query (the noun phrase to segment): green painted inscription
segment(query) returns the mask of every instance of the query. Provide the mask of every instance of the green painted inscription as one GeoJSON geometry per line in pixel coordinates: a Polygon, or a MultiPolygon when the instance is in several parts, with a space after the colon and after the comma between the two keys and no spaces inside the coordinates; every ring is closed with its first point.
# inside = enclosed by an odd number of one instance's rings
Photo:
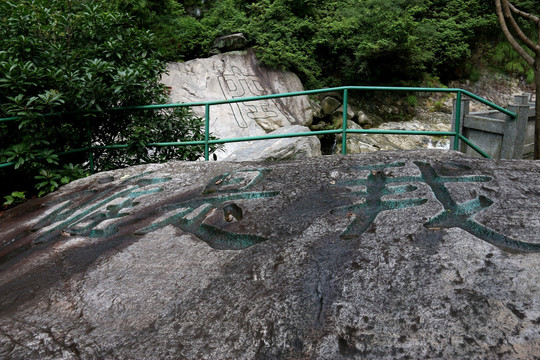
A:
{"type": "MultiPolygon", "coordinates": [[[[132,226],[142,219],[144,223],[134,234],[147,234],[167,226],[172,226],[184,232],[192,234],[213,248],[223,250],[240,250],[268,240],[260,235],[229,231],[225,228],[242,228],[229,223],[242,221],[246,215],[242,208],[245,201],[259,201],[277,196],[280,191],[253,191],[272,171],[267,169],[248,169],[221,174],[210,179],[202,189],[194,195],[190,192],[169,199],[153,208],[139,206],[141,197],[163,191],[163,186],[171,177],[153,177],[151,173],[142,173],[100,190],[86,190],[46,204],[51,208],[32,228],[31,232],[35,233],[34,244],[43,243],[61,236],[83,236],[91,238],[104,238],[119,235],[123,226],[132,226]],[[223,221],[216,217],[216,211],[223,216],[223,221]]],[[[367,177],[338,182],[336,186],[349,189],[345,196],[353,201],[351,205],[328,209],[332,215],[350,217],[351,221],[339,237],[346,240],[358,238],[367,231],[381,212],[407,209],[425,204],[430,200],[413,196],[421,183],[426,185],[432,190],[434,197],[443,207],[442,211],[425,222],[424,226],[429,229],[459,228],[487,242],[507,251],[518,252],[540,252],[540,245],[510,238],[483,225],[474,219],[475,215],[491,207],[495,202],[483,194],[463,203],[457,203],[448,189],[447,183],[479,183],[492,181],[491,177],[482,175],[448,176],[469,168],[461,168],[455,164],[438,172],[430,163],[414,161],[421,175],[407,176],[392,176],[390,169],[405,167],[405,163],[400,162],[354,167],[353,171],[369,171],[367,177]],[[396,199],[388,199],[387,195],[401,195],[396,199]]]]}
{"type": "MultiPolygon", "coordinates": [[[[204,188],[200,195],[192,199],[178,203],[159,207],[153,213],[164,214],[152,224],[135,232],[135,234],[146,234],[170,225],[192,234],[215,249],[228,250],[242,249],[267,240],[262,236],[229,232],[204,222],[208,215],[223,204],[227,222],[234,220],[238,221],[242,219],[242,209],[236,204],[229,204],[233,200],[253,200],[269,198],[278,195],[278,191],[248,191],[263,180],[271,171],[264,169],[250,169],[223,174],[212,178],[204,188]]],[[[39,233],[32,243],[36,244],[43,243],[62,234],[100,238],[116,235],[119,231],[119,227],[130,221],[122,221],[139,202],[134,200],[140,197],[163,191],[162,187],[156,186],[172,179],[168,177],[164,178],[149,177],[150,173],[144,173],[124,180],[118,185],[100,191],[84,191],[63,199],[52,205],[53,209],[33,227],[39,233]],[[79,206],[73,206],[74,199],[83,200],[79,206]]]]}
{"type": "MultiPolygon", "coordinates": [[[[228,250],[234,250],[243,249],[266,240],[266,238],[254,235],[229,232],[203,222],[209,213],[228,202],[239,200],[264,199],[279,195],[279,191],[265,191],[253,192],[243,191],[252,187],[264,179],[269,172],[268,170],[259,169],[257,170],[240,171],[221,175],[214,178],[207,184],[200,197],[179,203],[158,208],[157,212],[165,213],[164,219],[156,222],[136,232],[136,234],[146,234],[169,225],[173,226],[183,231],[191,233],[215,249],[228,250]]],[[[226,205],[224,210],[231,208],[231,205],[226,205]]],[[[237,213],[242,211],[236,209],[237,213]]]]}
{"type": "MultiPolygon", "coordinates": [[[[64,234],[85,236],[93,238],[112,236],[118,232],[119,219],[129,214],[127,210],[139,204],[134,200],[142,196],[162,191],[161,187],[152,187],[148,189],[142,189],[150,186],[160,184],[168,181],[172,178],[158,178],[146,177],[150,173],[143,173],[123,180],[118,186],[112,187],[100,192],[90,190],[81,192],[61,202],[32,228],[42,233],[32,242],[36,244],[43,243],[57,236],[60,232],[64,234]],[[73,208],[72,203],[75,198],[84,199],[82,204],[73,208]]],[[[50,203],[47,205],[56,205],[50,203]]]]}
{"type": "Polygon", "coordinates": [[[429,199],[421,199],[383,200],[383,195],[407,193],[418,189],[413,185],[389,186],[393,183],[425,183],[431,188],[435,197],[444,207],[443,211],[426,222],[424,226],[431,229],[451,228],[456,227],[464,230],[478,238],[507,251],[516,252],[540,252],[540,244],[530,243],[513,239],[488,228],[474,220],[474,215],[490,207],[494,202],[486,196],[481,195],[467,202],[459,204],[455,201],[446,187],[446,183],[463,182],[461,183],[489,182],[493,178],[486,176],[470,176],[448,177],[438,175],[436,171],[430,163],[415,161],[414,163],[421,172],[420,176],[387,177],[384,172],[385,169],[404,166],[404,163],[378,164],[368,166],[356,167],[355,170],[370,170],[371,172],[366,178],[339,182],[338,186],[350,187],[363,186],[366,190],[352,192],[347,195],[356,198],[360,197],[363,201],[359,203],[334,209],[331,213],[337,215],[349,214],[355,217],[341,235],[342,239],[351,239],[361,236],[373,223],[380,212],[388,210],[395,210],[425,204],[429,199]]]}

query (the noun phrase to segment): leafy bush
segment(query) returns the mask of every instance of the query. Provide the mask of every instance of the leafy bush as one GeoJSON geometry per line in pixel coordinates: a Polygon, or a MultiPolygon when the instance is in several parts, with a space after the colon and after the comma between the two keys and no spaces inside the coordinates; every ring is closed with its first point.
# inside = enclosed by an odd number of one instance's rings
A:
{"type": "Polygon", "coordinates": [[[154,36],[148,31],[135,27],[133,18],[117,10],[114,4],[103,1],[8,0],[0,2],[0,35],[3,45],[0,51],[0,117],[22,116],[22,121],[0,122],[0,163],[15,162],[14,168],[0,168],[4,194],[17,190],[27,190],[36,184],[40,194],[53,189],[66,180],[78,177],[80,168],[89,171],[88,153],[70,151],[91,145],[100,146],[119,142],[128,144],[128,153],[111,157],[112,149],[95,150],[94,161],[97,171],[145,162],[164,161],[171,159],[195,159],[201,155],[201,148],[172,148],[149,150],[141,144],[148,142],[172,142],[184,139],[199,140],[204,138],[200,119],[195,118],[186,110],[158,110],[139,112],[105,111],[109,108],[167,102],[168,90],[158,81],[166,65],[159,56],[154,36]],[[65,169],[59,161],[76,164],[77,168],[65,169]],[[60,158],[53,153],[71,152],[60,158]],[[71,170],[75,176],[66,175],[71,170]],[[51,112],[53,116],[41,116],[51,112]]]}
{"type": "Polygon", "coordinates": [[[10,194],[5,196],[4,195],[5,202],[3,203],[4,207],[6,207],[20,203],[25,201],[26,200],[26,196],[24,190],[23,192],[19,191],[15,191],[10,194]]]}
{"type": "MultiPolygon", "coordinates": [[[[519,55],[507,41],[501,40],[494,49],[493,54],[493,59],[494,63],[506,71],[506,72],[524,77],[528,83],[534,83],[534,69],[528,65],[524,58],[519,55]]],[[[529,49],[525,49],[529,54],[534,55],[529,49]]]]}
{"type": "Polygon", "coordinates": [[[132,24],[141,29],[149,30],[155,34],[154,43],[159,52],[161,58],[167,60],[176,60],[182,57],[182,41],[183,37],[179,30],[183,27],[180,23],[184,10],[181,4],[175,0],[112,0],[118,7],[121,12],[131,15],[132,19],[132,24]]]}
{"type": "Polygon", "coordinates": [[[181,17],[179,30],[184,59],[205,55],[215,37],[234,32],[244,32],[250,45],[256,49],[259,58],[263,64],[296,72],[309,89],[326,85],[363,84],[396,84],[420,80],[423,73],[428,72],[446,79],[452,77],[471,55],[471,49],[482,36],[490,37],[493,29],[498,29],[492,1],[486,0],[469,1],[465,0],[397,0],[393,1],[383,0],[263,0],[259,1],[237,0],[217,0],[210,2],[191,1],[191,6],[198,6],[205,11],[197,16],[185,12],[181,17]]]}
{"type": "Polygon", "coordinates": [[[327,13],[320,25],[322,30],[318,32],[318,42],[317,54],[331,54],[322,60],[325,64],[325,68],[336,74],[339,82],[349,84],[382,84],[397,83],[404,80],[416,78],[418,73],[424,69],[424,61],[421,43],[415,34],[416,21],[407,8],[406,2],[400,1],[366,0],[360,7],[356,1],[342,1],[340,6],[327,13]]]}

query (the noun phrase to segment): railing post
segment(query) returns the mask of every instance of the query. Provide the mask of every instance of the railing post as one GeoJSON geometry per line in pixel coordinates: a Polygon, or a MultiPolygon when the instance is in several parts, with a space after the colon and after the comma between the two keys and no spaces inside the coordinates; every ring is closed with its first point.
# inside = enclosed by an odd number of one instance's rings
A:
{"type": "Polygon", "coordinates": [[[455,131],[454,140],[454,150],[459,150],[459,147],[461,126],[460,122],[461,118],[461,101],[462,95],[461,91],[458,91],[457,94],[455,111],[454,126],[455,131]]]}
{"type": "Polygon", "coordinates": [[[348,108],[348,89],[346,88],[344,89],[343,100],[343,119],[342,142],[342,154],[345,155],[347,154],[347,130],[348,108]]]}
{"type": "Polygon", "coordinates": [[[507,109],[518,115],[514,118],[510,117],[505,123],[506,127],[503,138],[501,149],[501,158],[508,159],[523,159],[525,150],[527,134],[527,130],[529,118],[529,102],[527,96],[515,96],[513,104],[509,105],[507,109]]]}
{"type": "Polygon", "coordinates": [[[209,161],[209,136],[210,130],[209,132],[210,116],[210,106],[207,102],[207,104],[205,104],[205,152],[204,150],[205,161],[209,161]]]}

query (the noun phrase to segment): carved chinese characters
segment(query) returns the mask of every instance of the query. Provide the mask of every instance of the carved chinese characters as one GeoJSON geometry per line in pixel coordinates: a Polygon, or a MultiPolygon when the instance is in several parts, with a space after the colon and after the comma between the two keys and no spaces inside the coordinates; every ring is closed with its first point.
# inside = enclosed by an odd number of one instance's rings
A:
{"type": "Polygon", "coordinates": [[[455,202],[445,183],[470,183],[489,182],[493,178],[486,176],[473,176],[447,177],[439,176],[431,164],[425,162],[413,161],[421,172],[421,176],[398,177],[388,178],[383,171],[388,168],[405,166],[405,163],[396,163],[357,167],[356,170],[370,170],[368,177],[352,181],[344,181],[337,185],[348,186],[364,186],[367,190],[351,192],[348,196],[362,198],[362,202],[332,210],[332,214],[341,215],[347,213],[354,215],[354,219],[345,231],[341,234],[341,238],[346,239],[356,238],[362,235],[374,221],[379,213],[383,211],[400,209],[425,204],[429,200],[416,198],[398,200],[383,200],[384,195],[414,192],[418,187],[414,183],[426,183],[431,189],[435,197],[445,209],[424,224],[425,228],[437,230],[456,227],[464,230],[478,238],[505,250],[516,252],[540,252],[540,245],[512,239],[480,224],[474,220],[474,215],[490,207],[494,203],[488,197],[481,195],[472,200],[459,204],[455,202]],[[405,185],[389,185],[396,183],[409,183],[405,185]]]}
{"type": "MultiPolygon", "coordinates": [[[[303,203],[298,201],[293,178],[285,180],[288,184],[281,184],[273,177],[274,169],[269,168],[247,168],[206,177],[206,182],[187,190],[169,185],[174,175],[161,176],[148,172],[116,182],[106,178],[100,190],[85,190],[45,203],[50,208],[39,219],[33,222],[30,234],[34,246],[65,236],[77,236],[93,239],[120,236],[143,236],[168,226],[182,233],[191,234],[215,250],[241,250],[268,240],[277,240],[267,231],[258,231],[263,227],[271,230],[279,224],[272,224],[278,217],[257,214],[256,209],[265,209],[272,203],[274,213],[286,206],[288,213],[302,215],[303,203]],[[160,201],[147,203],[146,198],[160,195],[160,201]],[[290,199],[286,205],[280,199],[290,199]]],[[[406,211],[438,202],[440,209],[424,218],[410,221],[421,221],[425,228],[435,231],[457,227],[477,238],[510,252],[540,252],[540,244],[534,243],[534,239],[517,239],[490,228],[477,219],[477,215],[493,206],[496,200],[473,191],[468,199],[458,201],[450,184],[477,185],[493,182],[493,177],[482,175],[465,175],[459,170],[460,164],[450,164],[459,171],[447,171],[424,161],[413,161],[354,166],[340,172],[334,171],[332,177],[342,179],[330,182],[332,190],[324,195],[337,200],[323,202],[316,206],[323,207],[311,221],[321,221],[322,215],[349,220],[339,236],[342,241],[354,241],[362,236],[373,226],[382,212],[406,211]]],[[[21,233],[12,242],[29,235],[21,233]]],[[[315,189],[308,186],[303,192],[315,189]]],[[[387,224],[394,227],[400,224],[387,224]]]]}

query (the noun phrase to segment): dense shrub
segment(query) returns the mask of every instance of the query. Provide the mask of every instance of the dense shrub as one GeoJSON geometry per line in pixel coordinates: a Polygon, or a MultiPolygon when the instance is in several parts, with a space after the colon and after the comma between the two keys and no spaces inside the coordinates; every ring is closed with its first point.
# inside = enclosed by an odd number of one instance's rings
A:
{"type": "Polygon", "coordinates": [[[416,81],[425,72],[444,78],[453,77],[471,55],[471,49],[479,40],[485,41],[498,27],[491,0],[468,1],[464,0],[397,0],[393,1],[381,0],[262,0],[258,1],[240,0],[215,0],[202,2],[193,0],[189,5],[201,11],[194,15],[193,11],[184,13],[180,21],[181,47],[180,54],[183,59],[206,55],[214,37],[234,32],[244,32],[249,42],[257,51],[257,55],[264,64],[297,72],[309,88],[327,85],[360,84],[386,84],[416,81]]]}
{"type": "Polygon", "coordinates": [[[0,117],[21,116],[22,121],[0,122],[0,163],[15,162],[15,167],[0,169],[2,192],[6,194],[14,190],[27,190],[36,184],[39,190],[52,190],[60,184],[85,174],[89,166],[87,153],[77,153],[59,157],[52,154],[89,146],[91,140],[93,145],[104,145],[119,142],[128,144],[128,151],[124,153],[112,150],[103,150],[94,152],[94,163],[97,171],[145,162],[165,161],[171,159],[197,159],[201,153],[201,148],[170,148],[148,151],[142,144],[158,141],[199,140],[203,138],[202,122],[184,110],[129,112],[105,112],[109,108],[167,102],[167,89],[158,81],[166,66],[158,55],[155,38],[149,31],[136,27],[132,18],[116,9],[115,5],[100,1],[9,0],[0,2],[0,38],[2,42],[0,53],[0,117]],[[40,116],[46,113],[64,113],[63,116],[40,116]],[[80,111],[93,111],[82,115],[80,111]]]}

